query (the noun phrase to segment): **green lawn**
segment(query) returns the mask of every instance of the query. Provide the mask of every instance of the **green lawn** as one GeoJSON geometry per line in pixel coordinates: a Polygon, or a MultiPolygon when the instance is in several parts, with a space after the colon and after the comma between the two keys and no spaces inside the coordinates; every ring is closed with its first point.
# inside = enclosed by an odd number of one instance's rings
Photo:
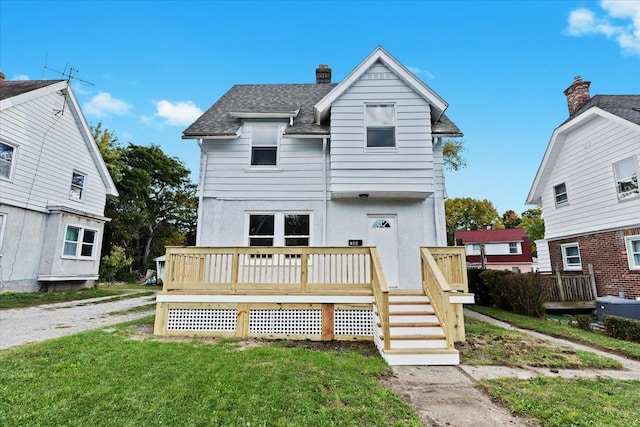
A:
{"type": "Polygon", "coordinates": [[[422,425],[416,413],[401,396],[381,386],[377,379],[390,371],[380,356],[372,356],[353,345],[351,351],[324,351],[288,346],[281,342],[267,342],[260,346],[243,349],[240,342],[229,340],[211,344],[195,339],[184,342],[166,342],[148,339],[131,340],[136,324],[89,332],[0,352],[0,425],[40,426],[79,425],[135,426],[148,425],[327,426],[355,426],[422,425]]]}
{"type": "Polygon", "coordinates": [[[508,378],[482,381],[479,385],[487,391],[491,396],[500,400],[516,415],[536,418],[542,426],[569,426],[636,427],[640,426],[640,382],[606,379],[575,379],[569,380],[557,378],[540,377],[527,380],[508,378]]]}
{"type": "Polygon", "coordinates": [[[520,332],[512,331],[475,319],[466,317],[465,324],[467,339],[466,343],[457,344],[457,348],[461,351],[461,363],[472,365],[500,365],[516,367],[526,366],[571,369],[622,369],[621,364],[613,359],[599,356],[589,352],[563,347],[541,339],[535,338],[520,332]]]}
{"type": "Polygon", "coordinates": [[[521,328],[532,330],[547,334],[552,336],[586,344],[598,348],[616,353],[633,359],[640,360],[640,343],[636,343],[612,338],[606,335],[583,330],[564,324],[558,322],[545,319],[539,319],[515,314],[495,308],[476,305],[471,305],[465,307],[521,328]]]}

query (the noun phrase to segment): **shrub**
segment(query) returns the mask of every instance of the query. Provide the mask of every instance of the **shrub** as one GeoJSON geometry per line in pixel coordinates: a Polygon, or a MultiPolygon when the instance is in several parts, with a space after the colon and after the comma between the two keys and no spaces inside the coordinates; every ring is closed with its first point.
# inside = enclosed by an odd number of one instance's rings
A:
{"type": "Polygon", "coordinates": [[[592,329],[591,325],[593,321],[593,317],[590,315],[583,314],[581,315],[576,315],[574,318],[575,326],[580,329],[588,331],[592,331],[592,329]]]}
{"type": "Polygon", "coordinates": [[[100,272],[101,279],[112,283],[114,279],[120,277],[127,272],[125,270],[132,264],[133,260],[132,258],[126,256],[125,249],[120,246],[113,246],[109,255],[103,257],[102,260],[100,272]]]}
{"type": "Polygon", "coordinates": [[[467,272],[469,291],[475,295],[475,303],[480,305],[487,306],[493,306],[494,302],[491,296],[490,290],[483,280],[481,279],[480,274],[486,270],[478,268],[468,268],[467,272]]]}
{"type": "Polygon", "coordinates": [[[610,315],[603,316],[603,321],[605,328],[607,334],[614,338],[640,343],[640,320],[631,319],[610,315]]]}
{"type": "Polygon", "coordinates": [[[546,313],[543,305],[544,297],[543,288],[540,279],[540,275],[536,273],[512,273],[508,271],[487,270],[480,274],[480,276],[488,287],[495,306],[499,308],[519,314],[535,317],[544,317],[546,313]]]}

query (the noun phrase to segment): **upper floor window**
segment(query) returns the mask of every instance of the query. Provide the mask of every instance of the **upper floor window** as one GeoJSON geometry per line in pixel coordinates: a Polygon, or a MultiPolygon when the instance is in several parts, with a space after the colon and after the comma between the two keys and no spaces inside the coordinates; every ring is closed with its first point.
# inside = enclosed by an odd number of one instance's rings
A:
{"type": "Polygon", "coordinates": [[[640,235],[635,235],[631,236],[625,236],[625,242],[629,264],[629,268],[633,270],[640,270],[640,235]]]}
{"type": "Polygon", "coordinates": [[[632,156],[617,162],[613,164],[618,199],[623,200],[636,197],[640,194],[638,182],[638,174],[636,161],[634,156],[632,156]]]}
{"type": "Polygon", "coordinates": [[[578,243],[562,244],[561,247],[563,263],[564,270],[582,270],[581,258],[578,243]]]}
{"type": "Polygon", "coordinates": [[[93,258],[95,245],[96,243],[97,231],[69,225],[66,230],[63,249],[63,257],[88,258],[93,258]]]}
{"type": "Polygon", "coordinates": [[[509,253],[512,254],[518,254],[519,252],[519,246],[517,242],[510,242],[509,245],[509,253]]]}
{"type": "Polygon", "coordinates": [[[6,143],[0,142],[0,178],[7,179],[11,179],[12,175],[14,161],[15,147],[6,143]]]}
{"type": "Polygon", "coordinates": [[[249,214],[249,246],[308,246],[310,239],[310,215],[306,214],[284,213],[272,213],[268,214],[249,214]]]}
{"type": "Polygon", "coordinates": [[[82,198],[85,180],[85,176],[82,174],[74,171],[72,175],[71,185],[70,187],[69,198],[73,200],[81,200],[82,198]]]}
{"type": "Polygon", "coordinates": [[[396,147],[395,125],[396,121],[394,104],[365,104],[366,147],[371,148],[385,148],[396,147]]]}
{"type": "Polygon", "coordinates": [[[253,124],[251,133],[252,137],[251,146],[251,166],[276,166],[277,164],[278,136],[279,126],[276,124],[253,124]]]}
{"type": "Polygon", "coordinates": [[[567,192],[566,185],[564,182],[553,187],[556,207],[557,206],[563,205],[568,202],[568,197],[567,192]]]}

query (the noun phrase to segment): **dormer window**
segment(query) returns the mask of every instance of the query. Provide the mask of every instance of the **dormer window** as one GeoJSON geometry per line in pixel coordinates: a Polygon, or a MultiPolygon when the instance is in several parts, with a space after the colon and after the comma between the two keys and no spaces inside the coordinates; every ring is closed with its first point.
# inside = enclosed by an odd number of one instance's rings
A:
{"type": "Polygon", "coordinates": [[[82,198],[84,186],[85,179],[84,175],[78,172],[74,171],[72,175],[71,185],[69,194],[69,198],[73,200],[81,200],[82,198]]]}
{"type": "Polygon", "coordinates": [[[632,156],[617,162],[613,164],[614,174],[618,198],[620,200],[624,200],[636,197],[640,194],[638,182],[638,172],[635,157],[632,156]]]}
{"type": "Polygon", "coordinates": [[[277,124],[252,124],[251,156],[251,166],[277,166],[278,135],[279,127],[277,124]]]}
{"type": "Polygon", "coordinates": [[[567,184],[563,183],[557,185],[553,187],[556,207],[557,206],[559,206],[564,205],[568,203],[568,197],[567,192],[566,185],[567,184]]]}
{"type": "Polygon", "coordinates": [[[396,147],[395,123],[396,123],[395,104],[384,104],[365,104],[365,111],[366,141],[366,148],[392,148],[396,147]]]}

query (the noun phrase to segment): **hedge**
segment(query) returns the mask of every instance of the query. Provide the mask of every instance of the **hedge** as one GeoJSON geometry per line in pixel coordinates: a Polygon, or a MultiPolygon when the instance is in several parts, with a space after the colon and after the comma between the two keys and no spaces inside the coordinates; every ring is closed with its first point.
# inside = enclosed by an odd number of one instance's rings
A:
{"type": "Polygon", "coordinates": [[[609,315],[603,316],[603,321],[605,328],[607,334],[614,338],[640,343],[640,321],[638,320],[609,315]]]}

